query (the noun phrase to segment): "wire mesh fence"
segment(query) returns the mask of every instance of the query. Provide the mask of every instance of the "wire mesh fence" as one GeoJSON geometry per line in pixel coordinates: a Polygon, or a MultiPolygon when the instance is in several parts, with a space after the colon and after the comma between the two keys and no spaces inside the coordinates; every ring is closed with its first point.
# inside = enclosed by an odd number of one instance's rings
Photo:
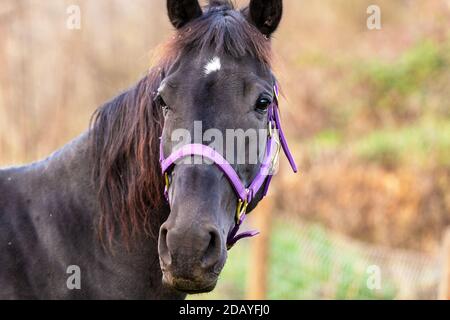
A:
{"type": "MultiPolygon", "coordinates": [[[[267,262],[269,270],[267,276],[268,287],[266,295],[267,299],[437,299],[441,279],[442,261],[441,257],[414,251],[378,246],[354,240],[326,229],[320,225],[283,219],[279,219],[273,224],[270,243],[270,257],[267,262]]],[[[249,284],[247,283],[250,272],[255,272],[262,266],[250,261],[249,256],[252,249],[251,241],[237,247],[232,251],[217,290],[215,293],[200,298],[213,298],[228,299],[245,298],[249,284]]]]}
{"type": "MultiPolygon", "coordinates": [[[[311,232],[315,227],[301,222],[299,229],[299,241],[302,248],[302,258],[309,262],[312,270],[324,268],[330,270],[328,276],[323,279],[321,298],[332,298],[340,294],[340,288],[345,288],[343,298],[352,298],[378,296],[383,298],[404,299],[436,299],[438,291],[442,266],[440,256],[432,256],[418,252],[378,246],[356,241],[331,232],[311,232]]],[[[315,291],[309,294],[313,298],[315,291]]]]}

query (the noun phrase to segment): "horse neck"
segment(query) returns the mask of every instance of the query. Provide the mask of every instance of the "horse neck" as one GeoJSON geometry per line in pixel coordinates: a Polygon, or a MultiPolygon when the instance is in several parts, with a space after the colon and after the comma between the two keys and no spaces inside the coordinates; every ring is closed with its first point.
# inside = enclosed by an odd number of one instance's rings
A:
{"type": "Polygon", "coordinates": [[[20,197],[21,202],[29,201],[28,208],[28,215],[40,217],[38,221],[33,223],[37,233],[41,232],[51,234],[55,241],[67,241],[64,239],[71,239],[71,228],[75,225],[77,230],[83,230],[89,238],[94,239],[88,232],[94,228],[99,206],[96,198],[95,181],[92,176],[92,162],[90,154],[91,150],[89,134],[86,132],[51,155],[46,159],[21,168],[13,168],[6,171],[17,190],[16,194],[26,195],[27,199],[20,197]],[[42,227],[42,221],[45,221],[46,227],[42,227]]]}
{"type": "Polygon", "coordinates": [[[94,210],[98,207],[95,194],[95,177],[92,177],[91,145],[88,132],[86,132],[54,153],[47,159],[42,162],[31,166],[31,168],[35,167],[34,171],[41,171],[41,177],[46,181],[45,183],[57,193],[66,198],[66,200],[71,201],[75,208],[85,209],[86,212],[94,210]]]}
{"type": "MultiPolygon", "coordinates": [[[[90,136],[90,132],[86,132],[57,151],[45,160],[31,165],[25,168],[25,174],[32,188],[38,190],[45,186],[45,192],[39,195],[44,202],[43,205],[51,210],[57,209],[60,220],[63,220],[56,225],[65,228],[71,223],[77,224],[77,228],[90,233],[85,236],[100,245],[100,235],[97,228],[100,216],[100,205],[97,193],[99,183],[97,177],[93,176],[94,161],[96,161],[92,155],[92,140],[90,136]]],[[[122,241],[119,234],[115,234],[113,243],[119,246],[113,250],[121,250],[128,251],[121,247],[122,241]]],[[[154,212],[155,219],[166,212],[154,212]]],[[[157,241],[154,239],[145,239],[146,245],[148,245],[148,241],[157,241]]]]}

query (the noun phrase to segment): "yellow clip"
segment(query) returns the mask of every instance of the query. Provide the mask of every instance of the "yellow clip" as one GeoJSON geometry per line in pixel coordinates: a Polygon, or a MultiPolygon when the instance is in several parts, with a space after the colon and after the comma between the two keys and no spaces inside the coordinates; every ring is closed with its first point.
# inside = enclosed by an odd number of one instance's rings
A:
{"type": "Polygon", "coordinates": [[[165,181],[166,187],[168,190],[170,186],[170,182],[168,173],[166,171],[165,176],[165,181]]]}
{"type": "Polygon", "coordinates": [[[248,202],[246,201],[242,201],[240,198],[237,206],[236,217],[237,220],[236,223],[240,223],[239,222],[244,214],[246,214],[246,213],[248,206],[248,202]]]}

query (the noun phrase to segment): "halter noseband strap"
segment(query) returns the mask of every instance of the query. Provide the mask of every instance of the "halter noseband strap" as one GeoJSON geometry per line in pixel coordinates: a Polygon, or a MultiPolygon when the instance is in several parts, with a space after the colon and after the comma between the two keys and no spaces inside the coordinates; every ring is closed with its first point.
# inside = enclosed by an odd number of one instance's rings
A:
{"type": "Polygon", "coordinates": [[[278,161],[281,147],[282,148],[294,172],[297,173],[297,167],[289,148],[281,126],[278,103],[279,99],[279,95],[278,86],[274,86],[275,98],[268,111],[268,115],[269,135],[266,146],[265,155],[258,172],[252,183],[247,188],[242,182],[238,174],[228,161],[220,154],[212,148],[202,144],[190,144],[183,147],[171,154],[168,158],[164,158],[163,145],[161,139],[160,150],[160,162],[166,185],[165,191],[165,195],[168,201],[168,192],[170,185],[169,171],[176,165],[176,162],[191,156],[200,156],[209,160],[219,168],[225,174],[233,188],[238,198],[238,202],[236,212],[236,225],[230,233],[227,240],[228,249],[231,249],[239,240],[257,235],[259,231],[249,231],[238,234],[240,228],[246,218],[248,206],[257,194],[264,186],[263,197],[266,196],[274,173],[272,171],[278,161]]]}

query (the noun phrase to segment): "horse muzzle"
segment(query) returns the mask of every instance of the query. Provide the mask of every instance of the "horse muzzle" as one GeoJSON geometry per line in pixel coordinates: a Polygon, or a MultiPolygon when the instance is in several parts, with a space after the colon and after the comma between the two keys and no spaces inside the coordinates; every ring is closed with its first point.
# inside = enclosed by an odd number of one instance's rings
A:
{"type": "Polygon", "coordinates": [[[167,223],[161,227],[159,241],[160,262],[163,273],[163,282],[176,290],[191,294],[209,292],[213,290],[217,283],[219,275],[225,264],[227,256],[225,241],[218,231],[215,227],[199,226],[192,225],[185,228],[170,228],[167,223]]]}

